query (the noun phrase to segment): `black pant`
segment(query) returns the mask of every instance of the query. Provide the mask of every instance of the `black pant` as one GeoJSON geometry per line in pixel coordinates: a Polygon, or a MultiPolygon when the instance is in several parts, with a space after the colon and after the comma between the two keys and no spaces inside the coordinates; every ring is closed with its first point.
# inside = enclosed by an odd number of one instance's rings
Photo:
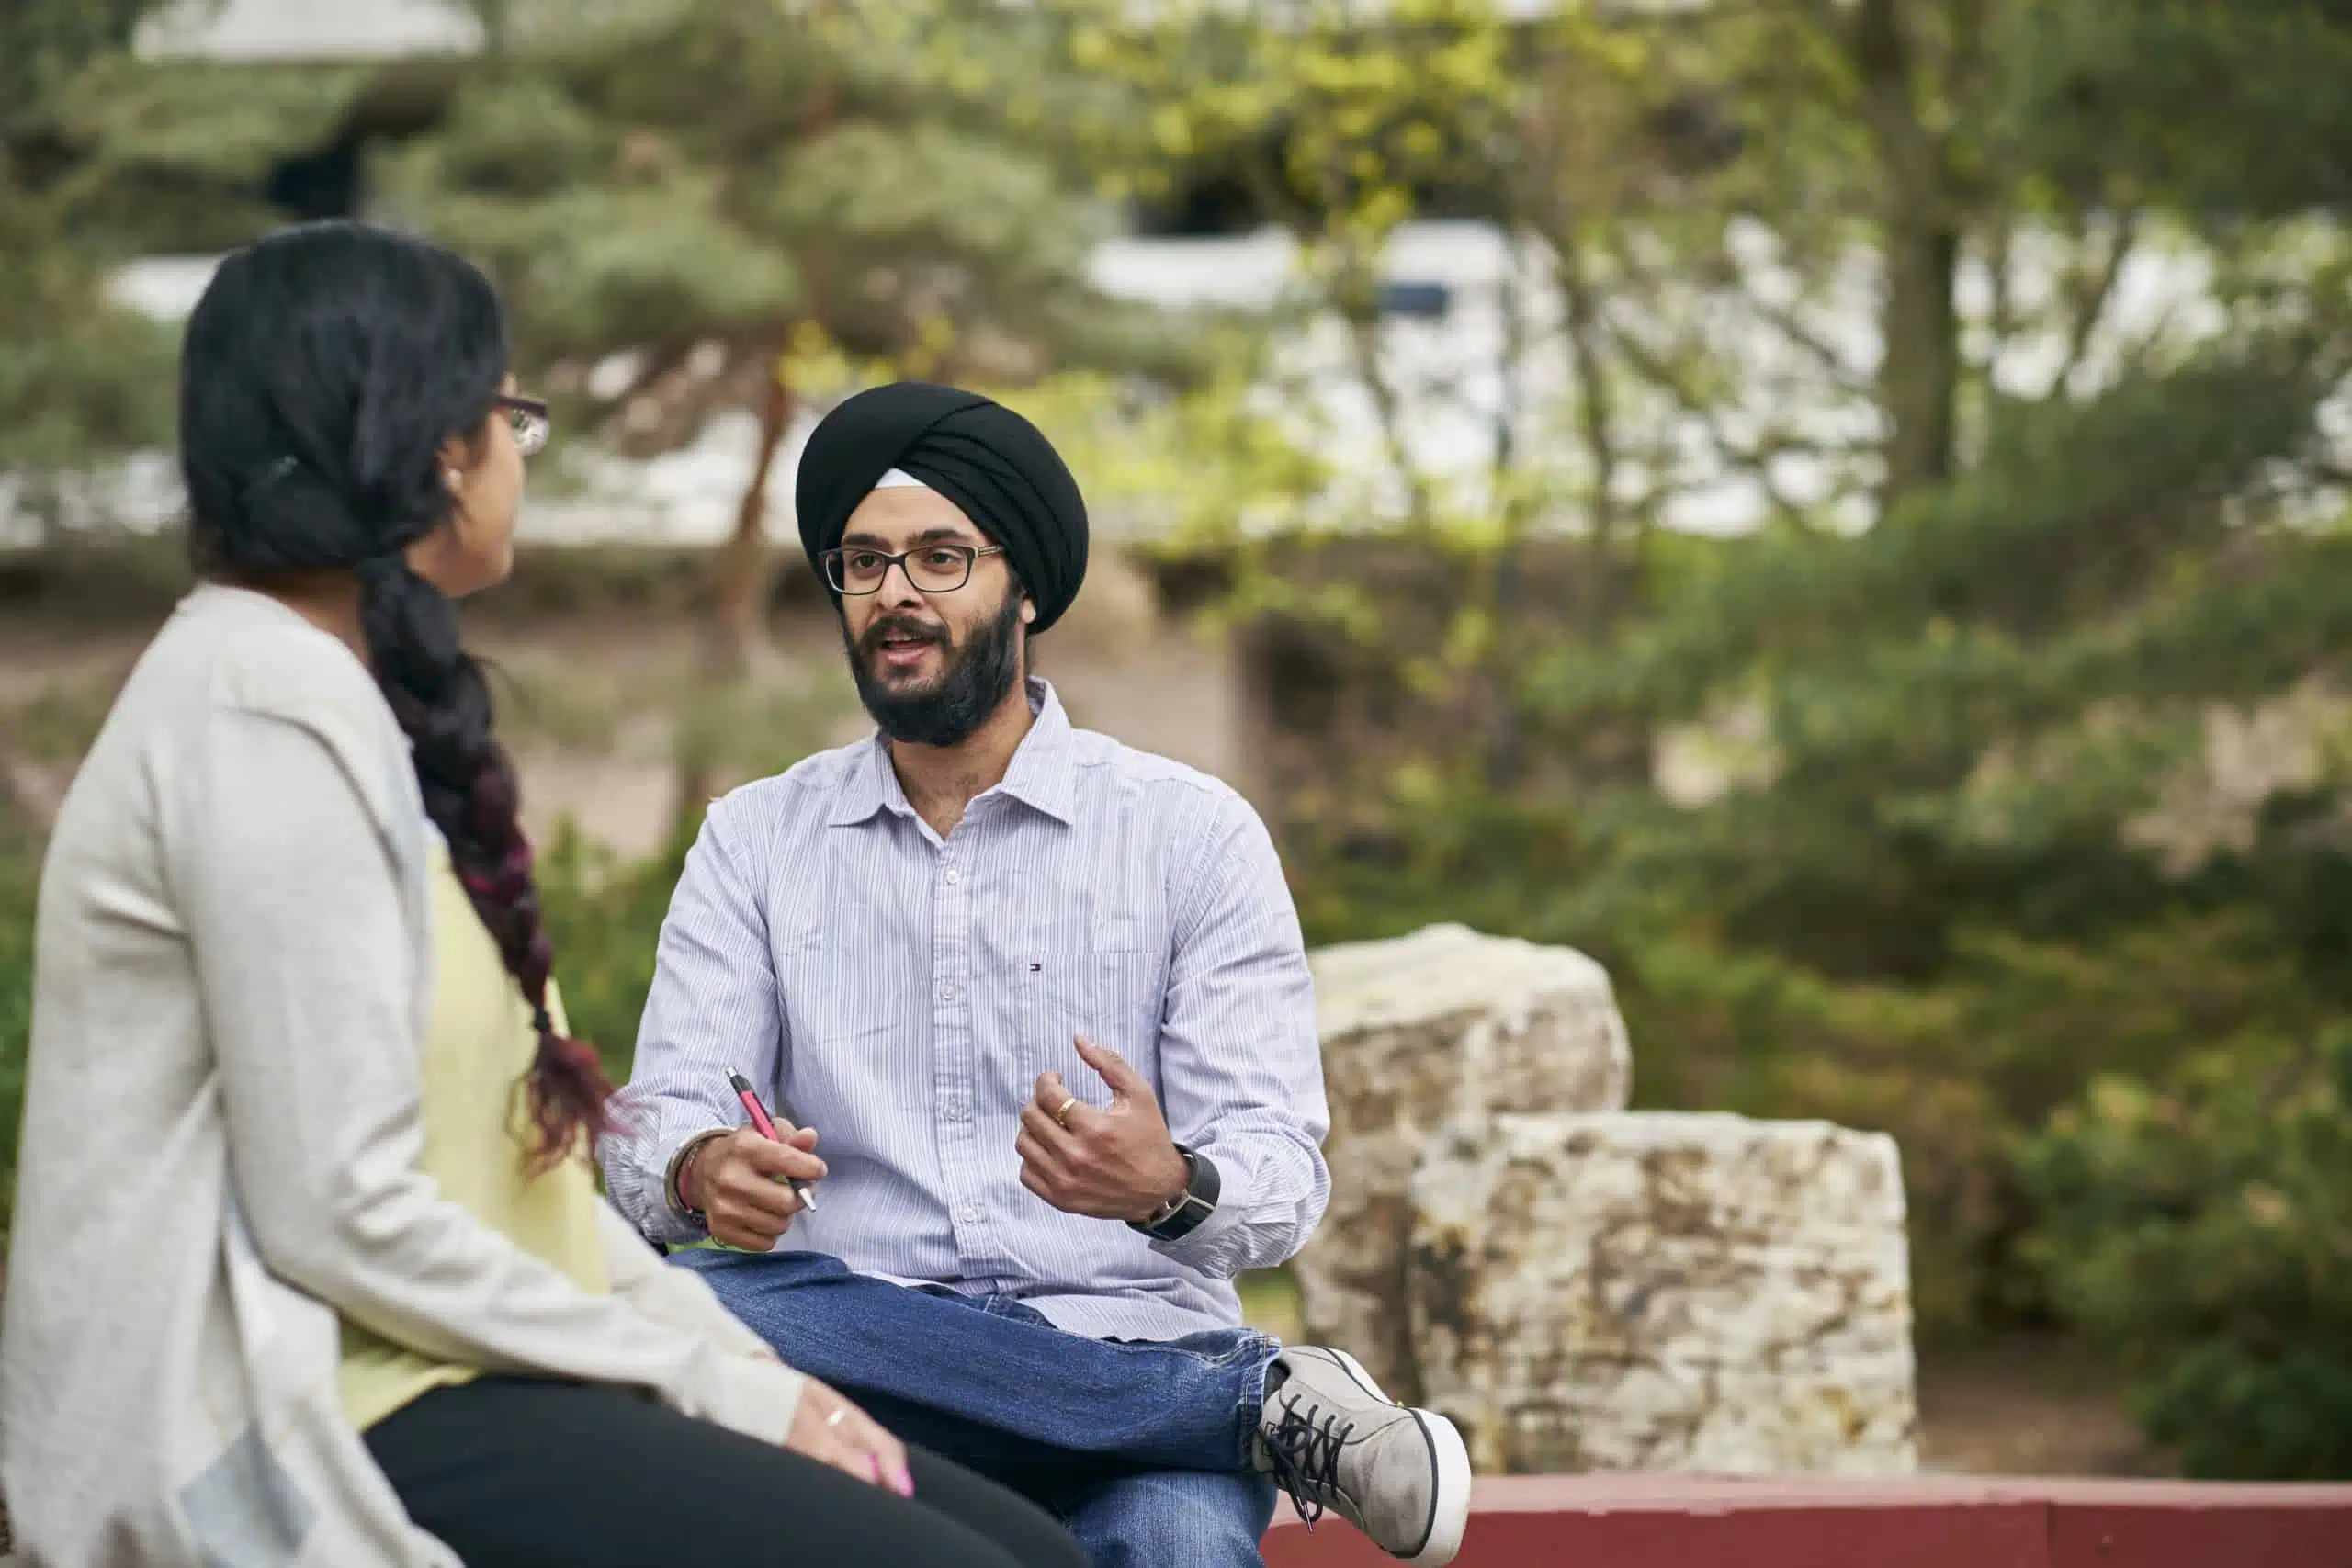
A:
{"type": "Polygon", "coordinates": [[[874,1564],[878,1568],[1086,1568],[1084,1552],[1048,1516],[1009,1492],[922,1450],[909,1452],[916,1495],[910,1501],[797,1454],[674,1413],[652,1401],[616,1388],[512,1378],[487,1378],[425,1394],[368,1430],[366,1441],[415,1523],[447,1544],[471,1568],[748,1568],[752,1565],[874,1564]]]}

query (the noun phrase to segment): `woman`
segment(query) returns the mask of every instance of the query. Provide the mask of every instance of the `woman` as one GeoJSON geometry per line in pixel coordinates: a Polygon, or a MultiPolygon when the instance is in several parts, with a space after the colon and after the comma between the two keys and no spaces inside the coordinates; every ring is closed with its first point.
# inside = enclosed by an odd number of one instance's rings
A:
{"type": "Polygon", "coordinates": [[[56,824],[39,902],[33,1043],[0,1369],[0,1475],[28,1564],[605,1568],[677,1563],[1080,1564],[1075,1544],[1028,1504],[897,1442],[829,1388],[787,1370],[688,1272],[666,1268],[595,1193],[585,1152],[605,1123],[607,1089],[591,1050],[563,1032],[508,759],[493,739],[484,676],[458,647],[452,601],[507,575],[525,455],[545,436],[544,410],[512,393],[499,304],[473,267],[421,241],[344,223],[290,230],[228,259],[190,319],[182,366],[182,447],[203,579],[143,656],[85,762],[56,824]]]}

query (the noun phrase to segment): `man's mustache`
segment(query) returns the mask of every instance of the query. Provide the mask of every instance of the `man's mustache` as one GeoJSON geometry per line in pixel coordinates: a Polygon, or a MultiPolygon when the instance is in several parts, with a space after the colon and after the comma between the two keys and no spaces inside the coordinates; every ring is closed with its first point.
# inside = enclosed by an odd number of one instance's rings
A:
{"type": "Polygon", "coordinates": [[[869,655],[877,651],[884,641],[892,638],[948,644],[949,638],[945,628],[906,617],[887,617],[873,624],[859,638],[858,647],[861,653],[869,655]]]}

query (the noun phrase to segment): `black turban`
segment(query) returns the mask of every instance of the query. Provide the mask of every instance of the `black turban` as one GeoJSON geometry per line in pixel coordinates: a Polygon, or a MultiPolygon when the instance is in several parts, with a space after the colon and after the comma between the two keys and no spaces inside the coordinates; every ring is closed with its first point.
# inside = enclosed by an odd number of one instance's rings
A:
{"type": "Polygon", "coordinates": [[[890,468],[899,468],[954,502],[978,528],[1001,547],[1037,611],[1031,633],[1042,633],[1057,621],[1078,594],[1088,563],[1088,523],[1080,487],[1044,435],[1023,416],[978,394],[928,383],[900,381],[858,393],[831,411],[809,436],[797,473],[796,507],[802,543],[812,566],[842,539],[853,512],[890,468]]]}

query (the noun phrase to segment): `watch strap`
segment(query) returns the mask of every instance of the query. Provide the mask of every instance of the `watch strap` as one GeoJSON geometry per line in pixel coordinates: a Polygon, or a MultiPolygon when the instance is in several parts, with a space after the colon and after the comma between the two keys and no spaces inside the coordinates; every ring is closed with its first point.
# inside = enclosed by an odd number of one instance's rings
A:
{"type": "Polygon", "coordinates": [[[1186,1162],[1191,1174],[1185,1190],[1163,1209],[1141,1222],[1129,1222],[1130,1227],[1158,1241],[1176,1240],[1196,1229],[1215,1213],[1221,1189],[1221,1177],[1215,1163],[1206,1156],[1179,1144],[1176,1147],[1186,1162]]]}

